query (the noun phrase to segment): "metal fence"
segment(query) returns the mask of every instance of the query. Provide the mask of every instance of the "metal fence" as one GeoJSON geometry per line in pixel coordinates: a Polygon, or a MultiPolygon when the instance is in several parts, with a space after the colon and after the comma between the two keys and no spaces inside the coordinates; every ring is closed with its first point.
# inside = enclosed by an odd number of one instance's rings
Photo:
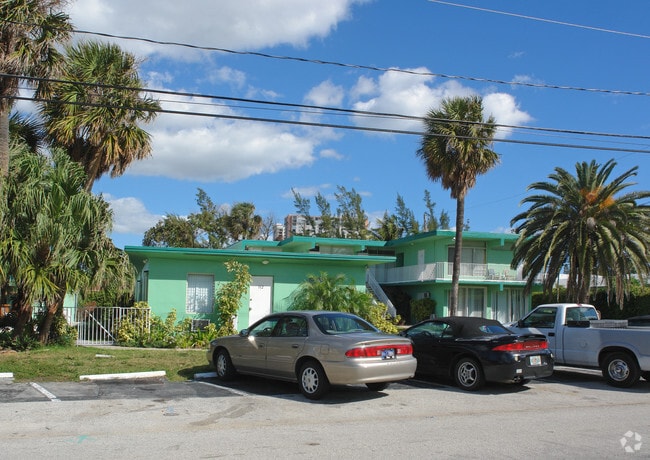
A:
{"type": "Polygon", "coordinates": [[[125,320],[129,320],[134,327],[149,330],[151,310],[147,308],[123,307],[104,307],[92,306],[90,307],[64,307],[64,315],[70,325],[76,328],[77,332],[77,345],[113,345],[116,341],[117,332],[119,328],[125,320]]]}

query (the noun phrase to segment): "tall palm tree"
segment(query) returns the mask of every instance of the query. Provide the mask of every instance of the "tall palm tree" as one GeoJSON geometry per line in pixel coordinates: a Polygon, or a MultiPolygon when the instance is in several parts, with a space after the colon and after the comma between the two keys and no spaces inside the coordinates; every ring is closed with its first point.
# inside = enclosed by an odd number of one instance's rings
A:
{"type": "Polygon", "coordinates": [[[623,193],[625,189],[634,184],[628,180],[636,175],[637,167],[632,168],[608,182],[616,163],[611,159],[602,166],[593,161],[576,163],[576,175],[572,176],[568,171],[558,167],[549,177],[552,181],[532,183],[528,188],[537,192],[521,201],[530,204],[529,209],[512,218],[511,225],[520,222],[515,231],[520,235],[514,246],[513,268],[521,265],[529,290],[537,276],[541,274],[545,276],[543,283],[545,292],[551,292],[554,284],[564,267],[568,265],[567,295],[577,302],[588,302],[592,276],[602,276],[610,292],[613,287],[618,305],[622,308],[633,274],[645,277],[649,274],[648,256],[650,252],[650,206],[638,202],[650,198],[650,191],[638,191],[623,193]]]}
{"type": "Polygon", "coordinates": [[[26,76],[46,78],[56,71],[60,58],[56,45],[67,40],[71,29],[68,16],[61,11],[66,0],[1,0],[0,5],[0,63],[0,70],[7,76],[0,76],[0,176],[7,176],[9,168],[9,117],[14,98],[19,92],[20,77],[26,76]]]}
{"type": "Polygon", "coordinates": [[[138,75],[138,62],[132,54],[122,51],[117,45],[94,42],[82,42],[65,48],[66,59],[61,78],[64,82],[58,82],[49,87],[49,101],[41,106],[47,133],[53,144],[65,148],[72,159],[82,165],[87,175],[85,189],[91,192],[94,181],[110,171],[111,177],[121,176],[133,161],[147,158],[151,152],[150,135],[138,125],[152,121],[160,107],[157,101],[141,94],[142,84],[138,75]]]}
{"type": "Polygon", "coordinates": [[[458,304],[458,292],[462,247],[462,233],[464,226],[464,216],[465,198],[468,192],[475,184],[478,175],[486,173],[499,163],[499,155],[490,149],[496,130],[493,116],[484,121],[482,99],[476,95],[470,97],[456,97],[443,100],[440,108],[431,110],[425,118],[425,131],[417,155],[424,161],[428,177],[434,182],[440,181],[444,189],[450,190],[451,197],[456,199],[456,227],[454,261],[452,271],[452,286],[450,298],[449,315],[455,315],[458,304]]]}

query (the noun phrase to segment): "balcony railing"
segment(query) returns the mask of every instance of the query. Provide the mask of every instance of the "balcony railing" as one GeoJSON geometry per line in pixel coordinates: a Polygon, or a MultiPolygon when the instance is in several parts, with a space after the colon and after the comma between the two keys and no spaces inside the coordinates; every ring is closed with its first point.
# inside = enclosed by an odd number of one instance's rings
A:
{"type": "MultiPolygon", "coordinates": [[[[439,280],[451,280],[452,276],[453,263],[449,262],[439,262],[431,264],[417,265],[401,267],[388,267],[380,265],[369,267],[377,282],[383,284],[413,282],[419,282],[439,280]]],[[[462,263],[460,273],[460,281],[498,282],[511,281],[524,281],[520,271],[511,269],[509,265],[503,264],[484,264],[462,263]]]]}

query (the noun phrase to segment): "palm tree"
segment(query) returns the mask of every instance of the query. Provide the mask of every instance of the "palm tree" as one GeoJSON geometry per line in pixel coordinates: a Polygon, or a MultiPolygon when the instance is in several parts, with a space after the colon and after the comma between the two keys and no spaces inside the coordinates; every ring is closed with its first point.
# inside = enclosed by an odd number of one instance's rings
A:
{"type": "Polygon", "coordinates": [[[2,0],[0,4],[0,16],[3,20],[0,24],[0,69],[8,76],[0,76],[0,176],[7,176],[9,169],[9,117],[14,97],[18,95],[20,78],[26,76],[46,78],[56,71],[60,58],[56,45],[68,39],[71,28],[68,16],[60,11],[66,2],[62,0],[2,0]]]}
{"type": "Polygon", "coordinates": [[[530,204],[530,208],[511,219],[511,225],[520,222],[515,231],[520,235],[514,246],[513,269],[521,264],[529,291],[537,275],[544,274],[544,292],[551,292],[554,284],[564,267],[568,265],[567,296],[577,302],[588,302],[592,276],[603,276],[610,294],[613,287],[620,309],[628,292],[633,273],[643,277],[649,274],[648,256],[650,249],[650,205],[637,203],[650,197],[650,191],[622,192],[633,183],[627,181],[636,174],[637,166],[608,182],[616,163],[611,159],[602,166],[593,161],[576,163],[576,177],[558,166],[550,176],[551,182],[535,182],[527,188],[538,192],[521,201],[530,204]]]}
{"type": "Polygon", "coordinates": [[[457,309],[462,245],[462,233],[464,226],[464,207],[466,194],[475,184],[478,175],[486,173],[499,162],[499,155],[490,149],[496,129],[492,115],[484,122],[482,100],[479,96],[457,97],[443,100],[440,108],[429,112],[425,119],[426,129],[417,154],[425,163],[428,177],[433,181],[441,181],[443,188],[449,190],[457,205],[456,216],[455,250],[452,274],[452,286],[450,298],[449,315],[454,315],[457,309]]]}
{"type": "Polygon", "coordinates": [[[55,150],[50,157],[33,153],[24,147],[14,153],[11,164],[11,174],[7,183],[6,201],[2,204],[3,234],[0,243],[0,258],[3,262],[3,282],[11,275],[18,293],[13,306],[18,310],[18,319],[14,332],[14,336],[20,336],[32,313],[32,306],[39,301],[47,307],[45,322],[40,331],[40,340],[46,342],[54,315],[60,312],[66,292],[70,290],[80,292],[89,287],[101,287],[128,272],[123,259],[108,237],[113,220],[108,205],[101,197],[94,196],[83,189],[85,174],[79,165],[71,161],[65,152],[55,150]]]}
{"type": "Polygon", "coordinates": [[[131,162],[149,157],[151,150],[150,135],[137,124],[151,122],[160,108],[157,101],[141,95],[142,84],[137,73],[138,63],[132,54],[122,51],[117,45],[92,42],[84,42],[66,48],[66,59],[61,78],[64,82],[58,82],[49,87],[48,102],[43,104],[42,111],[47,133],[53,144],[64,147],[72,159],[82,165],[87,175],[85,189],[91,192],[94,181],[109,171],[112,178],[122,175],[131,162]]]}
{"type": "Polygon", "coordinates": [[[244,202],[242,203],[236,203],[232,208],[229,215],[225,216],[225,225],[226,229],[229,234],[232,241],[239,241],[245,239],[251,239],[256,238],[259,234],[263,220],[261,216],[254,214],[256,208],[252,203],[244,202]]]}

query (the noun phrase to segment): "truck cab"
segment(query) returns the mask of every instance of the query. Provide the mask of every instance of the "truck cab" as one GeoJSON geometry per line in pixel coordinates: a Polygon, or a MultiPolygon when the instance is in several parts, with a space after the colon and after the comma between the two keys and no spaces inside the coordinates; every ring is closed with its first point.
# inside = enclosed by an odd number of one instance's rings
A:
{"type": "Polygon", "coordinates": [[[588,326],[590,320],[598,320],[599,316],[597,310],[592,305],[574,304],[568,306],[565,304],[549,304],[537,307],[526,316],[509,327],[518,331],[523,331],[540,334],[544,334],[547,338],[549,349],[557,356],[559,355],[557,347],[561,345],[557,340],[557,325],[565,325],[570,327],[581,326],[588,326]]]}

